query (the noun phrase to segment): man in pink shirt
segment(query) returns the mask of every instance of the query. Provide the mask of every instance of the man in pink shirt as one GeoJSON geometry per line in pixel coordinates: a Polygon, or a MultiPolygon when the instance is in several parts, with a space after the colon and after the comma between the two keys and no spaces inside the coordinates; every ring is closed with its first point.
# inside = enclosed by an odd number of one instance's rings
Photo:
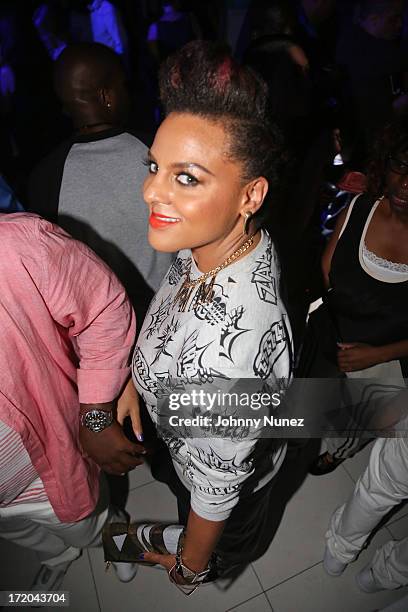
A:
{"type": "MultiPolygon", "coordinates": [[[[95,510],[99,498],[99,466],[111,474],[123,474],[140,464],[143,446],[128,441],[114,416],[115,402],[129,376],[128,359],[135,339],[135,316],[124,289],[111,271],[88,247],[73,239],[59,228],[34,214],[0,214],[0,325],[1,333],[0,356],[0,536],[37,551],[43,565],[35,585],[44,589],[57,588],[70,562],[79,556],[81,547],[100,544],[101,529],[108,518],[108,508],[95,510]]],[[[120,579],[130,579],[136,572],[123,566],[116,569],[120,579]]]]}

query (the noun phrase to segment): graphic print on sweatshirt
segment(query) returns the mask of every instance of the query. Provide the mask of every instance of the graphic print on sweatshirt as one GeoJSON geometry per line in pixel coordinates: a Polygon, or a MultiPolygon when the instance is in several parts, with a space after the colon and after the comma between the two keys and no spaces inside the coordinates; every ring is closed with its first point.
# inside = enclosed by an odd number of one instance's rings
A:
{"type": "MultiPolygon", "coordinates": [[[[145,401],[151,417],[159,426],[159,434],[166,443],[185,486],[191,489],[196,506],[201,508],[202,516],[211,516],[216,504],[219,513],[223,507],[231,507],[237,502],[242,484],[248,478],[256,477],[258,466],[254,466],[251,457],[257,441],[252,428],[243,426],[233,439],[226,427],[225,436],[192,438],[190,428],[182,426],[172,427],[161,420],[161,410],[171,394],[192,386],[205,392],[217,388],[232,388],[243,379],[254,379],[256,388],[268,390],[285,387],[279,380],[289,381],[291,373],[291,335],[286,312],[278,291],[279,283],[279,268],[273,244],[267,232],[262,232],[262,238],[253,251],[218,273],[213,286],[215,293],[211,303],[196,304],[194,290],[184,312],[175,298],[186,279],[196,280],[201,274],[187,249],[178,254],[151,305],[139,335],[132,364],[134,383],[145,401]]],[[[274,454],[260,459],[270,466],[278,455],[274,454]]],[[[214,415],[223,415],[223,410],[216,403],[213,408],[214,415]]],[[[205,409],[202,405],[191,409],[192,414],[205,409]]]]}

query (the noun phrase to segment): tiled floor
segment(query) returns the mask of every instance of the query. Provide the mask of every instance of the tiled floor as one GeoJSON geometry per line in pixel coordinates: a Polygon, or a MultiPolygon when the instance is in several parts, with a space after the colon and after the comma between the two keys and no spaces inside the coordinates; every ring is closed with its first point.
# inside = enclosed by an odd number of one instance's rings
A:
{"type": "MultiPolygon", "coordinates": [[[[254,563],[231,585],[225,583],[205,586],[188,600],[171,585],[162,570],[142,567],[133,581],[128,584],[119,584],[112,570],[105,574],[101,549],[86,550],[81,558],[70,567],[62,587],[71,593],[71,609],[75,612],[165,612],[203,611],[272,612],[373,612],[408,593],[408,589],[371,595],[362,594],[354,583],[354,576],[370,559],[376,548],[391,538],[400,538],[408,534],[408,505],[400,509],[376,535],[357,561],[339,578],[328,577],[322,569],[323,535],[332,511],[351,493],[355,481],[366,464],[369,452],[368,447],[353,459],[348,461],[332,474],[324,477],[308,476],[290,500],[274,540],[265,555],[254,563]]],[[[132,473],[127,509],[134,518],[173,521],[177,516],[175,499],[163,484],[154,482],[147,467],[143,466],[132,473]]],[[[27,589],[38,567],[35,555],[0,540],[0,589],[27,589]]]]}

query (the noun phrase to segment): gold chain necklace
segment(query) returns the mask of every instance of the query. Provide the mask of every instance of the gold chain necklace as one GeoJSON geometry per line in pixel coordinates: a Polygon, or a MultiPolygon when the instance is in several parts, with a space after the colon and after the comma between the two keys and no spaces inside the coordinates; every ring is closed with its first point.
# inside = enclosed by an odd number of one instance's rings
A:
{"type": "Polygon", "coordinates": [[[223,263],[203,274],[198,278],[194,280],[190,280],[190,269],[186,273],[186,278],[175,296],[173,300],[173,305],[179,304],[179,311],[185,311],[195,288],[198,287],[195,299],[190,303],[190,307],[194,302],[194,305],[202,304],[211,302],[215,295],[214,287],[216,275],[222,270],[238,258],[252,246],[254,238],[254,233],[244,244],[227,258],[223,263]],[[210,277],[210,281],[207,285],[205,282],[210,277]]]}

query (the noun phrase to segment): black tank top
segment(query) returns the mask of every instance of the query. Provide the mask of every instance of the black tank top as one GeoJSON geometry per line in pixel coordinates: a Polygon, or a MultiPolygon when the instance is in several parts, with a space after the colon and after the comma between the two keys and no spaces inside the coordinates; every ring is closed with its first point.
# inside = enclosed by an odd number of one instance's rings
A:
{"type": "Polygon", "coordinates": [[[368,216],[374,204],[373,200],[366,195],[361,195],[355,202],[346,227],[338,242],[332,259],[329,277],[332,290],[328,295],[329,305],[336,322],[341,341],[346,342],[362,342],[378,346],[408,339],[408,282],[388,283],[377,280],[368,274],[361,266],[359,256],[360,242],[368,216]]]}

